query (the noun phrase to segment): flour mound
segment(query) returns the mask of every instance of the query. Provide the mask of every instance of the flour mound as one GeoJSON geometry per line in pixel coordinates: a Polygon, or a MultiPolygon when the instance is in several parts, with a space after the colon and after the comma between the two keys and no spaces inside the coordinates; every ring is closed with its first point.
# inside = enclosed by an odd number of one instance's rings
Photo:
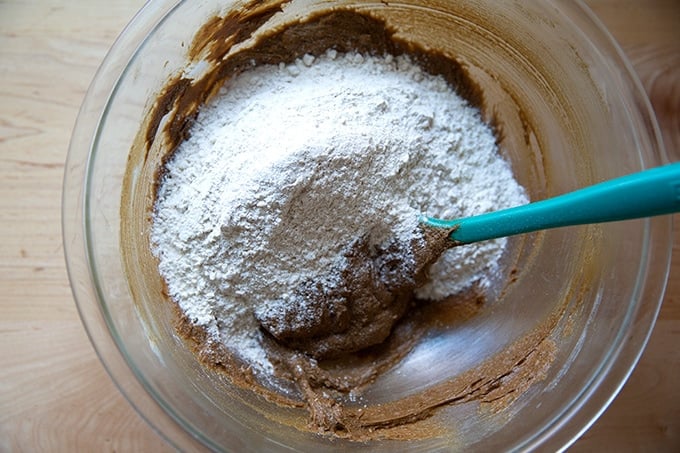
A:
{"type": "MultiPolygon", "coordinates": [[[[203,107],[187,138],[168,162],[157,194],[151,238],[160,269],[170,294],[188,318],[226,346],[260,374],[272,373],[252,311],[266,300],[284,304],[293,297],[292,290],[311,278],[336,279],[328,270],[342,267],[342,249],[360,237],[370,237],[376,246],[390,240],[412,241],[419,214],[445,218],[463,217],[526,203],[526,194],[514,179],[508,163],[499,154],[493,132],[482,120],[479,112],[458,96],[442,78],[425,73],[407,57],[375,56],[330,51],[319,57],[308,56],[289,65],[255,67],[228,82],[211,102],[203,107]]],[[[430,280],[416,292],[420,298],[437,300],[475,285],[487,284],[505,247],[505,238],[448,250],[430,270],[430,280]]]]}

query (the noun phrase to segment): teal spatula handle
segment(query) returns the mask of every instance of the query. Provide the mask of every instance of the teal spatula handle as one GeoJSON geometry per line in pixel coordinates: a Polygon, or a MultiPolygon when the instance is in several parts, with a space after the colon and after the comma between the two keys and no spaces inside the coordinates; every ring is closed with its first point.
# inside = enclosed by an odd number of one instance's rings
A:
{"type": "Polygon", "coordinates": [[[453,241],[463,244],[552,228],[576,225],[606,222],[654,216],[680,212],[680,163],[674,163],[610,180],[552,198],[516,207],[457,220],[445,220],[427,217],[420,219],[424,224],[436,227],[456,228],[449,236],[453,241]]]}

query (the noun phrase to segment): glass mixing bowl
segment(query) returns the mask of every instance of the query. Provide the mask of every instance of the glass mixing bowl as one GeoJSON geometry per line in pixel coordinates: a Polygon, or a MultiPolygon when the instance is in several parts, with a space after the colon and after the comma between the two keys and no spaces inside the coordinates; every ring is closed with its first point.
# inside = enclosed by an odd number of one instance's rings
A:
{"type": "MultiPolygon", "coordinates": [[[[149,1],[124,31],[106,57],[85,98],[74,130],[66,166],[63,196],[63,235],[71,286],[88,334],[109,374],[136,410],[172,445],[185,451],[200,448],[235,451],[293,449],[345,450],[349,447],[384,451],[445,449],[514,450],[537,448],[555,450],[570,444],[591,425],[616,395],[637,362],[653,326],[662,299],[670,263],[671,217],[560,229],[511,239],[503,267],[516,269],[511,280],[498,281],[497,301],[459,328],[427,337],[400,363],[370,386],[363,395],[371,402],[382,403],[437,384],[481,365],[548,324],[553,359],[535,376],[527,377],[525,389],[506,408],[482,411],[477,400],[445,407],[435,416],[446,433],[438,437],[404,441],[388,440],[359,443],[319,436],[280,422],[285,418],[304,420],[304,411],[281,409],[234,385],[220,373],[202,366],[174,330],[172,315],[157,308],[162,305],[158,279],[144,277],[155,272],[144,249],[144,197],[137,199],[122,184],[127,173],[131,189],[152,185],[151,172],[130,155],[134,140],[159,91],[170,78],[184,70],[200,71],[200,65],[187,66],[187,51],[196,31],[212,17],[240,8],[244,1],[149,1]],[[126,221],[138,235],[121,233],[121,211],[139,215],[126,221]],[[139,253],[139,259],[123,264],[123,248],[139,253]]],[[[551,196],[612,177],[663,164],[666,160],[650,106],[632,69],[608,33],[582,3],[570,1],[528,2],[405,0],[400,2],[295,0],[284,11],[299,18],[313,11],[352,5],[401,29],[399,38],[455,56],[484,92],[483,112],[500,127],[500,147],[533,200],[551,196]]]]}

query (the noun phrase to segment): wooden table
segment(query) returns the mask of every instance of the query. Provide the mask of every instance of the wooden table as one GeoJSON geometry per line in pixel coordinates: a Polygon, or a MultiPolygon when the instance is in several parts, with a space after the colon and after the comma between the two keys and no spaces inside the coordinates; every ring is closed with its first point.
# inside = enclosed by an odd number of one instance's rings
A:
{"type": "MultiPolygon", "coordinates": [[[[71,130],[86,89],[111,43],[143,2],[139,0],[60,2],[53,0],[0,0],[0,237],[0,399],[0,451],[166,451],[170,448],[146,425],[116,389],[99,362],[81,324],[68,285],[60,233],[60,196],[63,168],[71,130]]],[[[618,397],[595,425],[572,447],[572,451],[597,451],[606,448],[613,451],[680,451],[680,311],[680,222],[676,222],[674,255],[669,286],[658,323],[640,363],[618,397]]],[[[624,47],[643,81],[659,117],[671,159],[680,161],[680,0],[591,0],[587,1],[624,47]]]]}

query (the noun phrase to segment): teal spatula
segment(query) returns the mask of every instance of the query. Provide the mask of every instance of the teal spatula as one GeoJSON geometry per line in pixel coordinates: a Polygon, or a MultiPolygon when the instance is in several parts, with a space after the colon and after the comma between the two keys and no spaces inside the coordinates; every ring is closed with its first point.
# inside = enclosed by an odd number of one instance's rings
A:
{"type": "Polygon", "coordinates": [[[647,170],[610,180],[552,198],[516,207],[462,219],[446,220],[422,216],[421,222],[429,226],[453,229],[449,237],[458,245],[546,229],[568,226],[615,221],[661,215],[680,212],[680,162],[647,170]]]}

